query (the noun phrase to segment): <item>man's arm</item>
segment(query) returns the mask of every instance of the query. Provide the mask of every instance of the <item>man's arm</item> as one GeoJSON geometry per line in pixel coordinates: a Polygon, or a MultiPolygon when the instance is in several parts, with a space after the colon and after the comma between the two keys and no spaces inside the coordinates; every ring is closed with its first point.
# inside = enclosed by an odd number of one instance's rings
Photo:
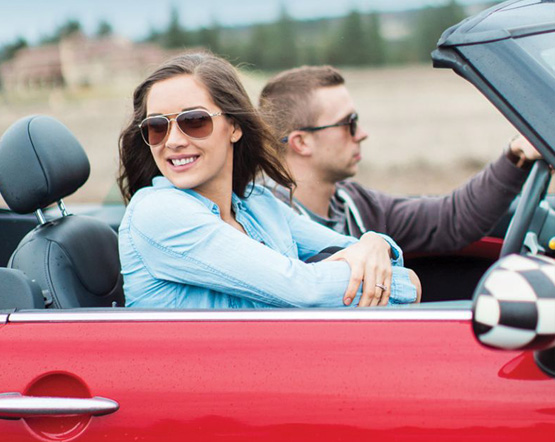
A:
{"type": "Polygon", "coordinates": [[[499,159],[489,165],[465,184],[448,195],[441,197],[395,198],[382,193],[362,188],[354,183],[349,183],[348,188],[351,194],[355,191],[357,205],[364,218],[367,228],[385,233],[392,237],[405,252],[417,251],[422,252],[444,252],[459,249],[484,236],[499,220],[509,207],[514,198],[520,191],[529,171],[519,167],[504,153],[499,159]],[[363,203],[373,207],[362,207],[363,203]]]}

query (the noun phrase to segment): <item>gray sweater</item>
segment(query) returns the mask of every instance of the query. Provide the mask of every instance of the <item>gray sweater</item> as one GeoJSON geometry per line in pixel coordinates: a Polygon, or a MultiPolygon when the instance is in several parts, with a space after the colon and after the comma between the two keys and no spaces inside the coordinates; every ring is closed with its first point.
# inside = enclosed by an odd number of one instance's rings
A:
{"type": "MultiPolygon", "coordinates": [[[[457,250],[479,239],[492,229],[505,213],[520,190],[529,172],[518,168],[503,154],[497,159],[463,185],[448,195],[437,197],[394,197],[378,191],[366,188],[353,181],[342,181],[337,184],[335,193],[332,198],[330,212],[331,220],[324,220],[309,211],[293,198],[293,206],[298,212],[304,214],[321,223],[347,234],[358,237],[368,230],[386,234],[393,238],[405,252],[444,252],[457,250]]],[[[279,199],[289,204],[289,194],[282,189],[273,187],[272,190],[279,199]]]]}

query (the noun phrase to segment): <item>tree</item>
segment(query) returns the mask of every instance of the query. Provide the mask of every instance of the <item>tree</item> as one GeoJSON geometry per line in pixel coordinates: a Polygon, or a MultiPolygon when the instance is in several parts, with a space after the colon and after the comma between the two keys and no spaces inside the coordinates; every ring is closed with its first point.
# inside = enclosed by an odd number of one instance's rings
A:
{"type": "Polygon", "coordinates": [[[360,12],[353,10],[342,20],[342,24],[334,35],[334,39],[330,42],[329,46],[328,57],[329,63],[336,65],[350,65],[354,66],[366,64],[367,54],[365,44],[367,40],[362,19],[360,12]]]}
{"type": "Polygon", "coordinates": [[[57,34],[60,39],[63,38],[70,36],[82,30],[81,25],[79,21],[74,19],[69,19],[65,24],[61,25],[58,29],[57,34]]]}
{"type": "Polygon", "coordinates": [[[271,24],[258,24],[253,27],[245,54],[246,61],[254,64],[257,68],[264,69],[283,69],[295,66],[298,62],[298,50],[296,34],[296,23],[289,15],[283,5],[277,21],[271,24]]]}
{"type": "Polygon", "coordinates": [[[270,26],[262,24],[258,24],[253,27],[250,39],[245,51],[245,60],[250,63],[254,64],[258,68],[266,68],[272,64],[271,58],[268,54],[272,46],[272,36],[270,32],[270,26]]]}
{"type": "Polygon", "coordinates": [[[147,36],[147,37],[142,41],[151,43],[162,44],[162,36],[161,32],[153,28],[151,28],[147,36]]]}
{"type": "Polygon", "coordinates": [[[96,32],[96,36],[99,37],[104,37],[109,36],[113,34],[113,29],[110,23],[104,20],[102,20],[98,25],[97,31],[96,32]]]}
{"type": "Polygon", "coordinates": [[[0,63],[11,59],[15,56],[18,51],[24,48],[29,47],[27,41],[21,37],[18,37],[14,42],[4,45],[0,50],[0,63]]]}
{"type": "Polygon", "coordinates": [[[187,33],[182,27],[180,23],[179,14],[176,7],[174,5],[171,10],[170,17],[170,21],[167,28],[165,32],[162,33],[161,38],[163,46],[167,48],[181,48],[187,44],[187,33]]]}
{"type": "Polygon", "coordinates": [[[50,44],[59,42],[60,40],[83,30],[79,21],[75,19],[69,19],[57,28],[52,35],[41,38],[40,44],[50,44]]]}
{"type": "Polygon", "coordinates": [[[216,22],[212,26],[205,28],[201,28],[198,32],[198,44],[207,48],[214,53],[219,53],[221,48],[220,41],[220,27],[216,22]]]}
{"type": "Polygon", "coordinates": [[[372,13],[368,18],[368,23],[366,29],[366,42],[365,46],[366,54],[365,60],[371,65],[381,65],[385,63],[386,55],[385,43],[381,33],[380,20],[380,16],[376,13],[372,13]]]}
{"type": "Polygon", "coordinates": [[[415,49],[420,60],[430,61],[430,53],[434,50],[443,31],[449,27],[463,20],[465,16],[463,8],[458,4],[456,0],[451,0],[447,5],[439,7],[431,7],[422,9],[418,15],[415,37],[415,49]]]}
{"type": "Polygon", "coordinates": [[[296,23],[287,12],[286,7],[282,4],[280,16],[275,26],[275,40],[273,44],[274,51],[273,56],[273,67],[278,68],[289,68],[294,66],[297,64],[298,54],[296,31],[296,23]]]}

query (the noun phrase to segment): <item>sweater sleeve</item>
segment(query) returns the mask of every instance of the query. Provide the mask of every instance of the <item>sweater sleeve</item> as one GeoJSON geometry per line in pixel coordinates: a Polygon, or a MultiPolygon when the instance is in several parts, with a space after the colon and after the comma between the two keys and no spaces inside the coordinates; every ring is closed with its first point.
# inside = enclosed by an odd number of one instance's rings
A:
{"type": "MultiPolygon", "coordinates": [[[[375,191],[359,189],[365,193],[364,197],[375,205],[366,215],[371,218],[377,213],[383,214],[383,232],[392,237],[405,252],[445,252],[459,249],[484,236],[499,220],[508,209],[511,203],[519,192],[529,172],[515,167],[504,154],[493,162],[463,185],[448,195],[440,197],[402,198],[392,197],[375,191]]],[[[369,228],[372,228],[372,219],[369,219],[369,228]]]]}

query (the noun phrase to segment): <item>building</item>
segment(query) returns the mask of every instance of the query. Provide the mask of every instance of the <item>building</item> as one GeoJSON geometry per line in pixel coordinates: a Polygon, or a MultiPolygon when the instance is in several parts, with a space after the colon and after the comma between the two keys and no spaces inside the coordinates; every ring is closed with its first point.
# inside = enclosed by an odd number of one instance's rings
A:
{"type": "Polygon", "coordinates": [[[140,81],[146,73],[168,57],[169,53],[156,45],[145,43],[134,43],[129,40],[114,35],[101,38],[90,38],[80,33],[75,33],[56,44],[25,48],[17,52],[14,58],[0,65],[0,73],[3,89],[10,92],[29,92],[35,90],[53,89],[62,87],[73,89],[86,87],[126,85],[140,81]]]}

